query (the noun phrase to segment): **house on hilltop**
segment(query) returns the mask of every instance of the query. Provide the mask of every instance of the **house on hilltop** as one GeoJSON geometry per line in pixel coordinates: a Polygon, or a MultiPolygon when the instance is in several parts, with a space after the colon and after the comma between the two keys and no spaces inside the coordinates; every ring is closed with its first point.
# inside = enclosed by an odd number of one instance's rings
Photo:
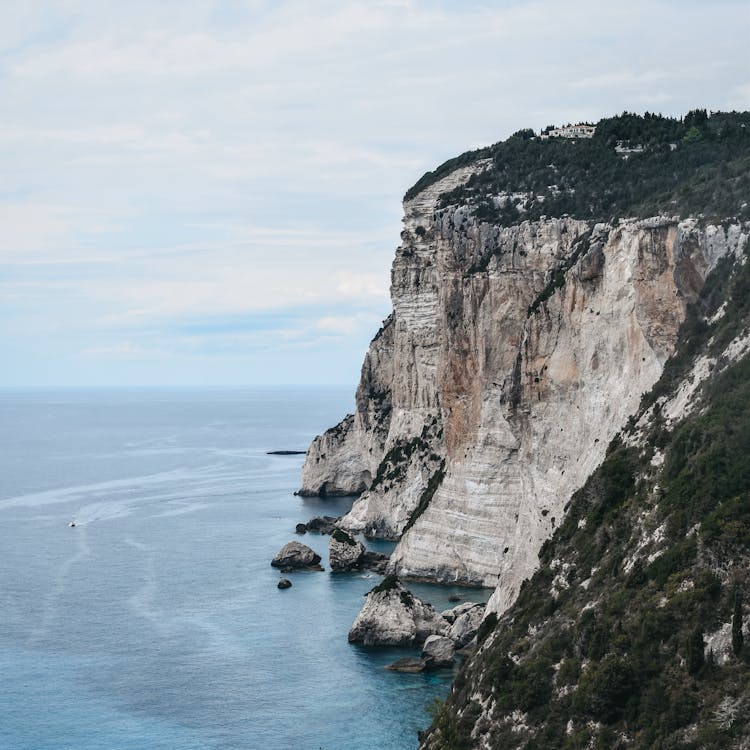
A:
{"type": "Polygon", "coordinates": [[[540,134],[540,139],[545,139],[553,137],[572,138],[592,138],[597,127],[594,125],[580,123],[575,125],[568,125],[558,128],[552,128],[540,134]]]}

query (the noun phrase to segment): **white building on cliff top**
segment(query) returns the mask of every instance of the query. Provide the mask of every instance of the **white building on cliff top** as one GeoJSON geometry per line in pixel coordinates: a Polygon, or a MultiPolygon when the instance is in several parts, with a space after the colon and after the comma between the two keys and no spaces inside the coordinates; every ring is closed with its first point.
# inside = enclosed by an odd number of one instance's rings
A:
{"type": "Polygon", "coordinates": [[[554,128],[539,136],[543,139],[552,137],[575,138],[592,138],[597,126],[580,123],[575,125],[570,125],[558,128],[554,128]]]}

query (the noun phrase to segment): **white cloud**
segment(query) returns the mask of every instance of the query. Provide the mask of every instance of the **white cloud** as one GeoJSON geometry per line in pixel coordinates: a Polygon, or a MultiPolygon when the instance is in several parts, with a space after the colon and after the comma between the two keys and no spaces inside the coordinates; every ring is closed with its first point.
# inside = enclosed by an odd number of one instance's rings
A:
{"type": "Polygon", "coordinates": [[[130,333],[181,318],[278,311],[311,304],[320,310],[309,323],[279,324],[273,334],[221,334],[224,347],[254,348],[280,341],[292,347],[351,337],[351,357],[359,359],[367,321],[355,315],[371,315],[373,330],[388,310],[389,265],[398,240],[400,195],[425,171],[465,149],[497,141],[517,129],[644,108],[678,114],[698,105],[713,109],[749,106],[745,2],[687,3],[614,0],[610,2],[533,0],[507,3],[412,0],[242,0],[160,0],[42,3],[7,0],[0,10],[0,88],[5,114],[0,130],[0,265],[7,337],[18,336],[18,352],[44,351],[54,343],[76,352],[114,347],[109,329],[117,329],[116,341],[162,352],[170,349],[130,333]],[[326,303],[350,305],[351,316],[324,310],[326,303]]]}

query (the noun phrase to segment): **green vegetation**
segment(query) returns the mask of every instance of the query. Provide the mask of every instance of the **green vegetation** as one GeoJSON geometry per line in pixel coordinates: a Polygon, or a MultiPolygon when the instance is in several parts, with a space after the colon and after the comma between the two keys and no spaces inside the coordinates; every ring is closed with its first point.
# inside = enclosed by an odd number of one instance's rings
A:
{"type": "Polygon", "coordinates": [[[341,529],[335,527],[330,536],[336,541],[340,543],[346,544],[350,546],[356,546],[357,543],[351,536],[341,529]]]}
{"type": "Polygon", "coordinates": [[[367,594],[376,593],[380,593],[398,588],[400,584],[398,577],[392,574],[389,574],[367,594]]]}
{"type": "Polygon", "coordinates": [[[565,215],[595,221],[610,221],[618,217],[701,214],[708,218],[750,218],[750,112],[711,113],[696,109],[680,120],[647,113],[642,116],[629,113],[599,121],[593,139],[532,139],[526,130],[492,146],[460,155],[423,176],[406,194],[407,200],[455,169],[481,159],[491,159],[490,167],[472,176],[467,183],[441,196],[441,206],[470,205],[480,221],[507,226],[529,219],[565,215]],[[620,143],[643,147],[643,153],[618,154],[614,148],[620,143]],[[501,202],[492,199],[500,194],[524,194],[525,198],[501,202]]]}
{"type": "Polygon", "coordinates": [[[420,496],[417,507],[413,510],[402,531],[402,534],[409,530],[420,516],[424,513],[445,476],[445,460],[442,459],[438,468],[433,474],[428,482],[427,486],[420,496]]]}

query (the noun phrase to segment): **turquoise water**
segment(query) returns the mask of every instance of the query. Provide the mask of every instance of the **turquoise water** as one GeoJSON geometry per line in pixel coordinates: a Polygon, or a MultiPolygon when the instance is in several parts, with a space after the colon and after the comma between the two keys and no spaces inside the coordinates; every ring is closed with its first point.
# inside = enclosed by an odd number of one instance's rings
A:
{"type": "MultiPolygon", "coordinates": [[[[351,499],[296,498],[302,456],[265,456],[267,449],[305,449],[310,439],[352,409],[350,388],[0,392],[0,747],[15,750],[210,749],[214,748],[359,750],[416,748],[416,732],[430,722],[425,707],[446,694],[451,674],[402,675],[383,669],[404,651],[365,649],[347,644],[346,635],[367,591],[379,580],[358,574],[296,573],[290,590],[277,590],[278,573],[268,564],[280,547],[294,537],[294,524],[319,514],[339,515],[349,507],[351,499]]],[[[442,609],[453,589],[415,585],[415,591],[442,609]]],[[[304,539],[327,561],[327,537],[308,534],[304,539]]],[[[483,599],[482,592],[460,591],[464,597],[483,599]]]]}

